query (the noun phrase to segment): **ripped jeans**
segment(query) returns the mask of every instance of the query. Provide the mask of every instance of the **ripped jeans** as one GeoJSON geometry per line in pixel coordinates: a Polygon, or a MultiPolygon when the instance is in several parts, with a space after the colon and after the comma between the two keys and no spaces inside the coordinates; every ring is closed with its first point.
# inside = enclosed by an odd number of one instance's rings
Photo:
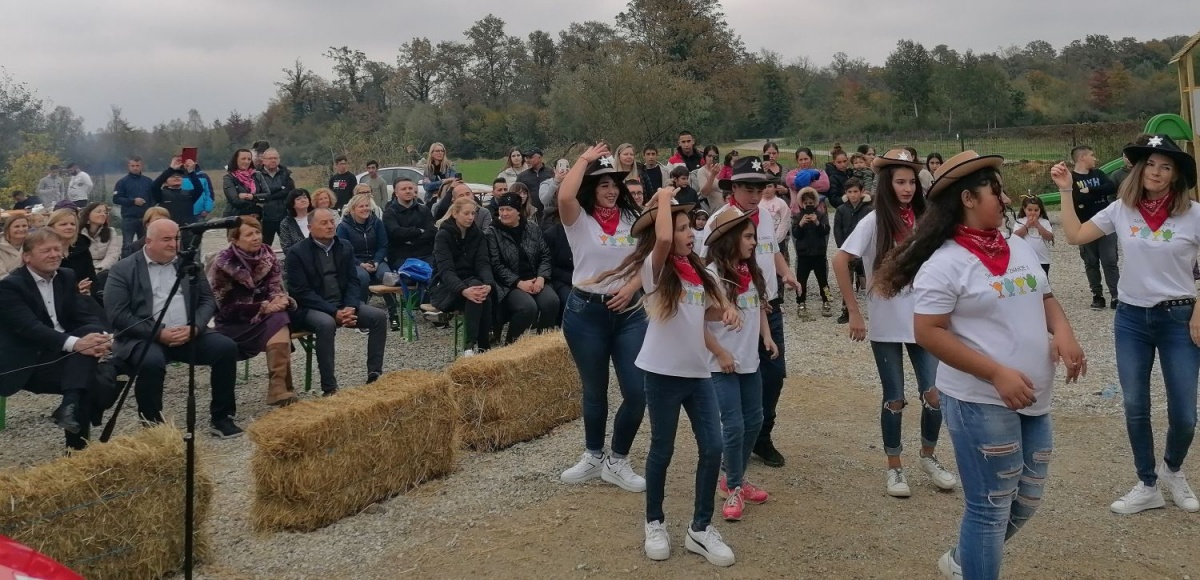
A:
{"type": "Polygon", "coordinates": [[[871,341],[871,346],[882,385],[882,403],[880,421],[885,454],[889,456],[900,456],[903,449],[901,433],[903,406],[905,402],[903,352],[906,347],[914,370],[921,407],[921,442],[923,446],[936,447],[942,423],[941,405],[933,406],[926,401],[927,394],[934,386],[938,360],[917,344],[881,342],[871,341]],[[889,409],[889,403],[901,403],[900,409],[889,409]]]}
{"type": "Polygon", "coordinates": [[[1004,545],[1034,514],[1041,503],[1053,447],[1051,415],[1027,416],[997,405],[963,402],[941,393],[942,413],[952,440],[965,503],[965,510],[961,524],[956,557],[962,568],[964,578],[990,580],[999,579],[1004,545]]]}

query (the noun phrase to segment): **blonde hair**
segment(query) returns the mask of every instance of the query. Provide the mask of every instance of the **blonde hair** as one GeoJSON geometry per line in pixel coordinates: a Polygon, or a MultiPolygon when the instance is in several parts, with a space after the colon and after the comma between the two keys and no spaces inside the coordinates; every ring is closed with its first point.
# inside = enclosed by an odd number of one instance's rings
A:
{"type": "Polygon", "coordinates": [[[142,218],[143,226],[147,226],[152,222],[159,219],[169,219],[170,217],[169,211],[160,206],[154,206],[146,210],[142,218]]]}
{"type": "Polygon", "coordinates": [[[452,219],[456,215],[468,207],[473,212],[478,211],[479,205],[471,198],[465,197],[454,200],[445,214],[437,223],[439,227],[445,222],[452,219]]]}
{"type": "MultiPolygon", "coordinates": [[[[1136,208],[1145,196],[1145,190],[1142,184],[1147,158],[1133,165],[1128,175],[1123,181],[1118,191],[1118,198],[1127,207],[1136,208]]],[[[1172,158],[1171,163],[1173,174],[1170,189],[1175,195],[1168,215],[1173,216],[1181,215],[1189,211],[1192,201],[1191,192],[1186,186],[1186,178],[1177,163],[1172,158]]]]}
{"type": "Polygon", "coordinates": [[[64,208],[53,211],[46,223],[46,227],[53,229],[56,224],[68,219],[73,219],[76,223],[76,233],[71,239],[63,238],[64,242],[66,242],[68,247],[75,245],[79,235],[79,218],[77,212],[73,209],[64,208]]]}
{"type": "Polygon", "coordinates": [[[17,222],[23,220],[26,222],[27,226],[31,225],[30,223],[29,216],[25,214],[14,214],[4,219],[2,225],[4,240],[7,241],[11,244],[10,234],[12,225],[17,222]]]}
{"type": "MultiPolygon", "coordinates": [[[[353,209],[360,204],[366,204],[370,209],[374,203],[370,193],[357,193],[345,204],[345,213],[348,215],[352,215],[353,209]]],[[[365,186],[369,189],[369,186],[365,186]]]]}
{"type": "Polygon", "coordinates": [[[359,184],[355,186],[352,192],[355,195],[364,194],[368,194],[368,195],[372,193],[371,187],[366,184],[359,184]]]}
{"type": "Polygon", "coordinates": [[[635,161],[633,167],[625,167],[621,165],[620,157],[622,152],[627,149],[634,150],[634,146],[629,143],[621,143],[613,153],[614,165],[616,169],[633,173],[636,169],[636,150],[635,153],[635,161]]]}
{"type": "Polygon", "coordinates": [[[329,199],[329,204],[328,208],[331,209],[336,206],[336,199],[332,191],[328,188],[323,187],[316,190],[311,194],[313,209],[317,209],[319,200],[323,195],[329,199]]]}
{"type": "Polygon", "coordinates": [[[448,151],[444,144],[436,142],[431,144],[426,156],[426,162],[425,173],[430,176],[436,171],[441,172],[443,175],[452,165],[448,155],[448,151]],[[433,150],[438,147],[442,148],[444,153],[443,159],[438,167],[434,167],[435,162],[432,156],[433,150]]]}

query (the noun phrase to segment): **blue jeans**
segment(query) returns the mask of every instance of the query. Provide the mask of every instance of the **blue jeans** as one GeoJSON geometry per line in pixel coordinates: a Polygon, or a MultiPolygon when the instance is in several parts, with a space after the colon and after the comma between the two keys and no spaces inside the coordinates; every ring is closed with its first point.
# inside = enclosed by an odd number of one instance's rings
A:
{"type": "Polygon", "coordinates": [[[922,403],[921,424],[921,445],[932,448],[936,446],[942,421],[940,406],[931,406],[926,397],[929,390],[934,388],[937,360],[918,344],[876,342],[872,341],[871,346],[882,384],[883,401],[880,418],[885,455],[900,456],[903,449],[901,434],[903,408],[906,404],[904,393],[903,351],[906,346],[917,380],[918,393],[922,403]],[[899,409],[888,408],[890,403],[898,403],[899,409]]]}
{"type": "Polygon", "coordinates": [[[764,418],[762,427],[757,438],[760,444],[771,443],[771,436],[777,414],[777,408],[786,375],[786,366],[783,321],[782,299],[777,299],[773,303],[773,308],[767,317],[770,335],[777,346],[779,352],[778,357],[772,360],[769,353],[765,349],[761,340],[759,346],[760,362],[759,373],[761,377],[763,394],[762,401],[764,418]]]}
{"type": "Polygon", "coordinates": [[[1150,377],[1157,350],[1167,397],[1168,423],[1164,460],[1171,470],[1179,470],[1193,441],[1197,418],[1197,384],[1200,371],[1200,350],[1190,338],[1189,325],[1194,305],[1163,308],[1144,308],[1129,305],[1121,302],[1113,319],[1118,377],[1122,388],[1127,430],[1139,479],[1149,487],[1157,483],[1154,439],[1150,413],[1150,377]]]}
{"type": "Polygon", "coordinates": [[[711,379],[715,390],[720,411],[722,433],[724,442],[723,464],[729,490],[743,485],[745,469],[763,422],[761,375],[757,372],[744,374],[714,372],[711,379]]]}
{"type": "Polygon", "coordinates": [[[953,443],[965,504],[957,550],[957,558],[963,570],[963,577],[975,580],[994,580],[999,578],[1005,542],[1019,531],[1035,513],[1041,502],[1048,475],[1048,468],[1053,449],[1051,415],[1027,416],[997,405],[962,402],[942,393],[942,412],[953,443]]]}
{"type": "Polygon", "coordinates": [[[702,529],[710,523],[714,510],[715,494],[722,456],[722,442],[718,403],[711,379],[673,377],[645,371],[645,391],[651,429],[651,441],[646,466],[646,521],[665,521],[662,504],[664,499],[666,473],[672,458],[681,406],[689,417],[696,440],[699,454],[695,478],[693,527],[702,529]]]}
{"type": "MultiPolygon", "coordinates": [[[[356,271],[362,291],[362,301],[366,303],[369,299],[369,286],[372,284],[382,284],[382,278],[384,274],[392,271],[385,261],[376,262],[376,269],[374,273],[367,272],[361,265],[356,265],[356,271]]],[[[394,295],[390,294],[384,294],[383,298],[390,314],[395,314],[395,308],[396,304],[394,295]]]]}
{"type": "Polygon", "coordinates": [[[567,298],[562,326],[565,338],[581,377],[583,391],[582,400],[586,450],[597,454],[603,451],[608,418],[609,361],[615,370],[623,399],[614,419],[611,452],[621,456],[627,455],[644,417],[646,406],[643,371],[634,365],[643,343],[647,325],[645,310],[639,307],[619,314],[609,310],[605,304],[589,301],[573,291],[567,298]]]}

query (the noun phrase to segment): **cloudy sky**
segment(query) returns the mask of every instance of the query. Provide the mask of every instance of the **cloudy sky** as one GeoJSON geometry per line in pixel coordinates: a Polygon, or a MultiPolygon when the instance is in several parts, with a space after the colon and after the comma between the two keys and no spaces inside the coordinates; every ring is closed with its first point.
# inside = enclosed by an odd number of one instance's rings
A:
{"type": "MultiPolygon", "coordinates": [[[[555,36],[571,22],[594,20],[612,22],[627,0],[593,0],[578,3],[561,0],[510,0],[504,3],[475,0],[344,0],[202,0],[186,2],[175,0],[0,0],[0,65],[47,100],[71,107],[91,129],[104,125],[111,105],[121,106],[127,119],[143,127],[184,115],[189,108],[197,108],[207,123],[234,110],[244,114],[259,113],[274,94],[283,69],[298,57],[322,74],[329,76],[328,60],[320,56],[329,46],[348,46],[364,51],[370,59],[395,62],[398,46],[417,35],[434,40],[461,40],[463,30],[491,11],[506,21],[508,34],[523,36],[538,28],[555,36]]],[[[729,23],[751,50],[770,49],[789,59],[803,56],[822,66],[838,51],[881,64],[899,39],[911,38],[931,47],[942,43],[959,50],[990,51],[1043,38],[1058,48],[1089,33],[1145,39],[1200,32],[1200,0],[1157,0],[1143,4],[1120,0],[1006,0],[994,2],[955,0],[721,0],[729,23]]]]}

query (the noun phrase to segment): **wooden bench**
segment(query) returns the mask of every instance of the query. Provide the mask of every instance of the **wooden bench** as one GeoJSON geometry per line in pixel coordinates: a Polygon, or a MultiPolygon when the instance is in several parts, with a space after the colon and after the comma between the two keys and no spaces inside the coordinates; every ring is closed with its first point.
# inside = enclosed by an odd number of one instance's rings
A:
{"type": "Polygon", "coordinates": [[[417,283],[398,286],[378,285],[372,285],[367,288],[371,295],[382,296],[393,296],[400,295],[399,304],[401,308],[400,319],[400,330],[405,340],[411,342],[419,339],[419,333],[416,327],[415,311],[420,307],[423,296],[422,288],[417,283]]]}
{"type": "MultiPolygon", "coordinates": [[[[298,341],[305,353],[305,368],[304,391],[307,392],[311,390],[313,371],[313,357],[315,349],[315,336],[312,332],[306,331],[291,332],[290,340],[294,341],[298,341]]],[[[249,376],[249,358],[243,361],[243,374],[241,382],[244,383],[248,382],[249,376]]]]}

